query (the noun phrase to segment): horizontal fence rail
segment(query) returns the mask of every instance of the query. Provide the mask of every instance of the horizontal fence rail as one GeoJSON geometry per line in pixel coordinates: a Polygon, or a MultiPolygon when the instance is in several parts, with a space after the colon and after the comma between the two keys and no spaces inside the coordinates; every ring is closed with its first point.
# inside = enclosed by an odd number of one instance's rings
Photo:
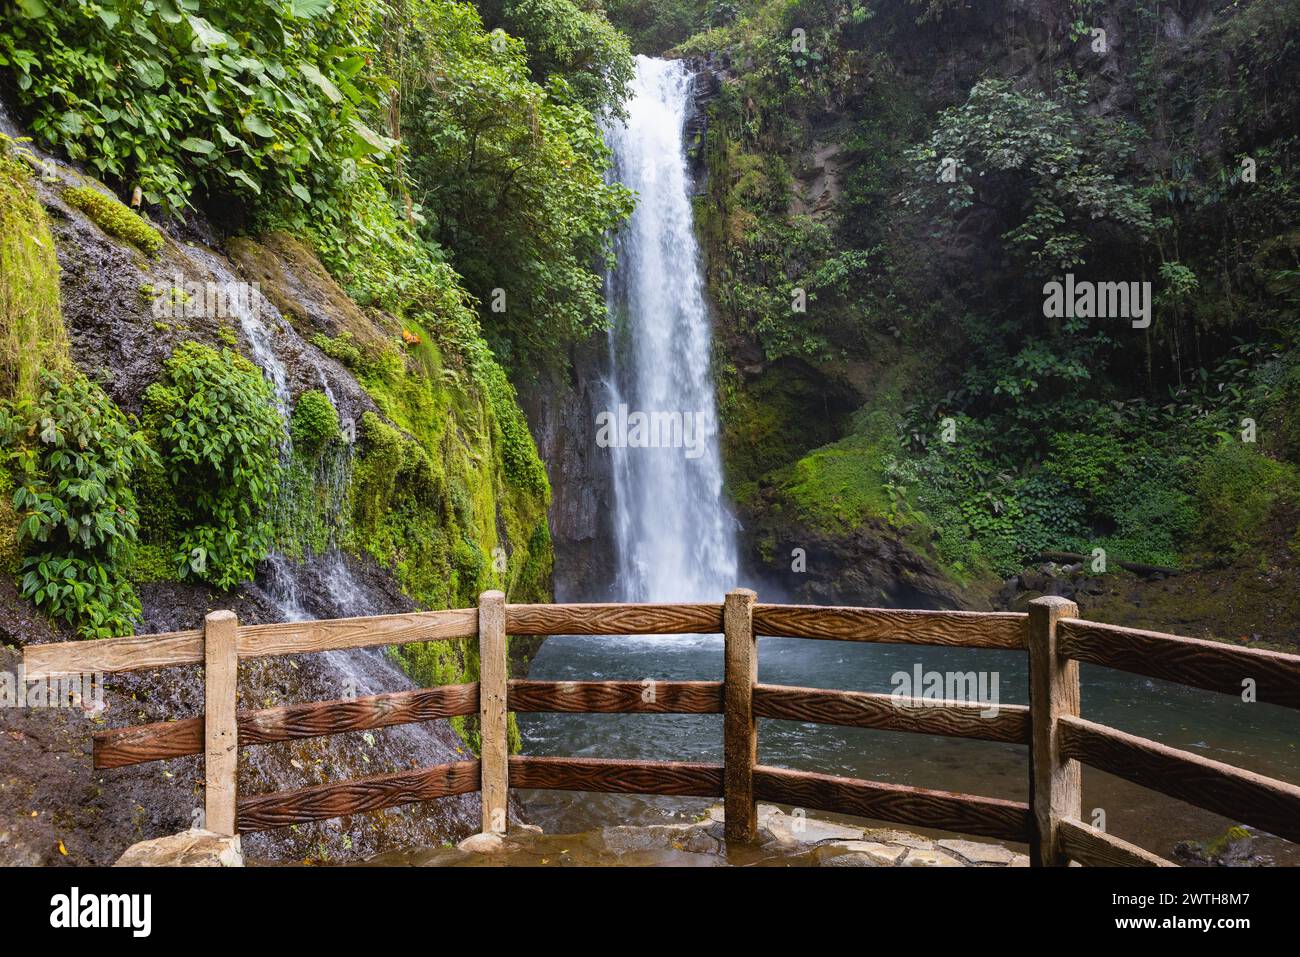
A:
{"type": "Polygon", "coordinates": [[[1241,693],[1246,679],[1254,682],[1256,700],[1300,709],[1300,656],[1255,649],[1242,648],[1209,641],[1079,620],[1064,620],[1059,623],[1061,653],[1069,658],[1204,689],[1237,695],[1241,693]]]}
{"type": "Polygon", "coordinates": [[[1082,822],[1080,768],[1084,764],[1293,841],[1300,841],[1300,787],[1085,720],[1079,713],[1079,661],[1235,695],[1250,683],[1258,700],[1300,709],[1300,657],[1081,620],[1075,604],[1058,598],[1036,599],[1027,614],[908,610],[763,604],[743,588],[719,603],[508,605],[500,592],[484,592],[478,608],[293,623],[240,626],[230,612],[213,612],[202,629],[95,641],[30,646],[23,651],[28,679],[205,665],[205,713],[192,718],[107,730],[93,734],[93,765],[102,770],[204,753],[207,826],[221,833],[255,832],[477,792],[482,796],[483,831],[505,831],[508,789],[539,789],[723,798],[728,840],[751,840],[757,835],[756,802],[762,801],[1029,844],[1032,864],[1173,866],[1170,861],[1082,822]],[[1028,747],[1030,799],[1023,802],[761,765],[757,759],[759,718],[991,741],[1028,747]],[[1030,696],[1029,706],[913,698],[892,694],[772,685],[757,682],[759,637],[934,645],[1028,652],[1030,696]],[[479,643],[480,676],[477,682],[243,711],[236,710],[238,662],[244,659],[467,638],[479,643]],[[267,794],[237,794],[237,752],[253,746],[471,715],[480,718],[480,758],[267,794]],[[723,633],[724,681],[550,681],[507,679],[506,635],[718,634],[723,633]],[[507,714],[511,713],[722,714],[723,763],[507,755],[507,714]]]}
{"type": "Polygon", "coordinates": [[[949,701],[936,701],[878,693],[837,691],[759,684],[754,687],[753,702],[754,712],[757,717],[854,727],[881,729],[1021,744],[1030,742],[1029,708],[1017,705],[998,705],[991,714],[989,705],[949,701]]]}
{"type": "Polygon", "coordinates": [[[894,823],[960,832],[1026,843],[1031,837],[1030,809],[1027,804],[1012,801],[771,767],[755,767],[755,794],[758,799],[805,808],[842,813],[894,823]]]}
{"type": "MultiPolygon", "coordinates": [[[[240,659],[478,637],[477,609],[460,609],[447,611],[243,626],[238,629],[237,652],[240,659]]],[[[91,673],[117,673],[202,664],[204,660],[204,630],[194,630],[93,641],[29,646],[25,651],[25,673],[32,679],[91,673]]]]}
{"type": "Polygon", "coordinates": [[[893,610],[862,608],[757,604],[754,608],[754,631],[756,635],[795,637],[816,639],[1009,649],[1020,650],[1027,646],[1027,615],[1022,613],[990,613],[947,611],[893,610]]]}
{"type": "MultiPolygon", "coordinates": [[[[479,709],[478,683],[470,683],[279,707],[237,713],[238,745],[243,747],[395,726],[450,717],[477,714],[479,709]]],[[[107,769],[202,753],[204,721],[201,717],[102,731],[93,736],[93,758],[96,769],[107,769]]]]}

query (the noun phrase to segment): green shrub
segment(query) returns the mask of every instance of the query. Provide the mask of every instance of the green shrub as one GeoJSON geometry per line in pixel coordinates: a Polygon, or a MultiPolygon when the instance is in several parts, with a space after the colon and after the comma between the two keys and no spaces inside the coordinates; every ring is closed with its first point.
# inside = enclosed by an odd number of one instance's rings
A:
{"type": "Polygon", "coordinates": [[[62,196],[68,204],[83,211],[107,233],[132,243],[150,255],[156,254],[163,246],[162,235],[126,206],[91,187],[82,186],[65,189],[62,196]]]}
{"type": "Polygon", "coordinates": [[[22,563],[21,591],[44,611],[73,625],[82,637],[96,638],[129,633],[140,612],[140,604],[124,573],[138,529],[138,513],[130,481],[135,467],[152,456],[143,436],[97,385],[80,376],[63,380],[47,372],[42,379],[44,390],[36,402],[26,400],[0,408],[0,429],[11,464],[18,467],[13,505],[19,511],[18,542],[30,552],[22,563]]]}
{"type": "Polygon", "coordinates": [[[1226,560],[1237,557],[1251,545],[1279,496],[1294,491],[1296,478],[1294,469],[1261,455],[1249,444],[1233,441],[1226,441],[1213,449],[1200,463],[1196,473],[1195,490],[1200,520],[1196,544],[1208,554],[1226,560]]]}
{"type": "Polygon", "coordinates": [[[180,577],[196,577],[226,589],[253,577],[256,562],[265,557],[272,545],[272,525],[268,516],[277,491],[280,472],[279,454],[284,428],[275,406],[273,389],[253,362],[225,348],[219,352],[195,342],[186,342],[165,362],[162,379],[145,390],[148,423],[157,430],[159,446],[178,505],[181,542],[176,560],[180,577]]]}
{"type": "Polygon", "coordinates": [[[326,444],[339,438],[341,434],[337,412],[327,396],[319,390],[307,390],[299,396],[290,420],[290,433],[295,449],[308,454],[318,453],[326,444]]]}
{"type": "Polygon", "coordinates": [[[72,159],[86,162],[99,177],[141,187],[146,201],[182,213],[198,187],[210,195],[293,197],[305,203],[345,187],[346,176],[391,145],[361,123],[361,108],[372,103],[370,88],[380,80],[362,38],[374,13],[355,0],[159,0],[111,3],[88,0],[24,0],[8,4],[0,27],[0,65],[8,66],[19,102],[36,136],[65,149],[72,159]]]}

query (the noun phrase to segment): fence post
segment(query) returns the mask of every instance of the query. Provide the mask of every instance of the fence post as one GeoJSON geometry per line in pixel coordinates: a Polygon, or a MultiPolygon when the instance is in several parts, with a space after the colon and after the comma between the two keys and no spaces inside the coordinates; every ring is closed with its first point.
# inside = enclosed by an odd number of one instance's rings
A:
{"type": "Polygon", "coordinates": [[[1061,866],[1069,863],[1061,853],[1058,830],[1062,818],[1081,818],[1081,768],[1076,760],[1061,760],[1058,742],[1058,718],[1063,715],[1079,716],[1080,710],[1080,691],[1078,662],[1060,656],[1057,650],[1057,623],[1059,619],[1079,617],[1076,603],[1060,597],[1044,596],[1029,602],[1029,683],[1032,742],[1030,750],[1030,799],[1032,815],[1030,866],[1061,866]]]}
{"type": "Polygon", "coordinates": [[[507,645],[505,615],[505,596],[501,591],[485,591],[480,595],[478,620],[480,669],[479,690],[482,829],[484,833],[504,834],[507,829],[508,768],[507,667],[507,645]]]}
{"type": "Polygon", "coordinates": [[[724,604],[724,807],[725,817],[724,832],[727,840],[752,841],[756,834],[756,807],[753,789],[753,771],[757,758],[757,736],[752,704],[753,687],[757,680],[757,646],[753,628],[753,609],[757,593],[748,589],[737,589],[727,593],[724,604]]]}
{"type": "Polygon", "coordinates": [[[204,626],[205,691],[204,696],[205,781],[205,828],[224,837],[237,834],[238,759],[237,696],[238,659],[237,654],[237,617],[232,611],[220,610],[206,615],[204,626]]]}

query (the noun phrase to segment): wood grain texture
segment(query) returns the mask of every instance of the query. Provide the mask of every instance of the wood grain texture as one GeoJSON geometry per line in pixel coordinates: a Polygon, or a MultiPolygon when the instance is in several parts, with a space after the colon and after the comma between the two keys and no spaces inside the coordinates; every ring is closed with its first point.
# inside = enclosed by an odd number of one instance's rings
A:
{"type": "Polygon", "coordinates": [[[480,743],[482,811],[482,832],[504,834],[507,829],[508,775],[507,647],[505,594],[499,591],[486,591],[480,595],[478,621],[479,658],[480,743]]]}
{"type": "Polygon", "coordinates": [[[1216,642],[1072,619],[1060,622],[1060,652],[1071,658],[1134,673],[1234,695],[1242,694],[1244,679],[1255,680],[1256,700],[1300,709],[1300,655],[1237,647],[1216,642]]]}
{"type": "Polygon", "coordinates": [[[237,693],[238,673],[237,641],[238,621],[233,612],[223,610],[209,613],[205,619],[204,642],[204,732],[205,828],[215,834],[230,836],[236,834],[236,816],[238,765],[237,693]]]}
{"type": "Polygon", "coordinates": [[[249,797],[238,802],[240,832],[258,831],[321,820],[477,791],[479,784],[480,769],[478,761],[462,761],[420,769],[249,797]]]}
{"type": "Polygon", "coordinates": [[[757,595],[749,589],[737,589],[728,593],[724,602],[724,792],[725,838],[732,841],[753,841],[757,833],[757,814],[752,771],[757,763],[757,726],[753,708],[753,690],[757,680],[758,649],[753,626],[753,609],[757,595]]]}
{"type": "Polygon", "coordinates": [[[1078,718],[1061,718],[1060,743],[1062,753],[1095,768],[1295,842],[1300,842],[1300,787],[1078,718]]]}
{"type": "Polygon", "coordinates": [[[846,814],[889,822],[1023,842],[1029,840],[1030,810],[1027,804],[1004,800],[784,769],[759,765],[753,773],[757,799],[796,807],[846,814]]]}
{"type": "Polygon", "coordinates": [[[1077,820],[1067,818],[1058,823],[1058,836],[1061,850],[1065,857],[1086,866],[1122,866],[1177,867],[1174,863],[1077,820]]]}
{"type": "Polygon", "coordinates": [[[507,632],[512,635],[714,634],[722,632],[722,604],[643,604],[512,604],[507,606],[507,632]]]}
{"type": "Polygon", "coordinates": [[[1078,615],[1078,605],[1061,597],[1045,596],[1029,602],[1029,680],[1031,735],[1029,778],[1034,827],[1030,843],[1030,866],[1066,866],[1068,862],[1059,847],[1058,823],[1065,818],[1079,819],[1081,815],[1082,773],[1079,763],[1061,755],[1059,745],[1059,720],[1066,716],[1078,716],[1080,708],[1079,664],[1061,654],[1058,647],[1058,624],[1061,619],[1078,615]]]}
{"type": "MultiPolygon", "coordinates": [[[[477,635],[477,609],[458,609],[447,611],[244,626],[238,630],[238,657],[249,658],[470,637],[477,635]]],[[[30,679],[62,675],[127,672],[199,664],[203,662],[203,630],[192,630],[158,634],[30,646],[24,650],[25,671],[30,679]]]]}
{"type": "Polygon", "coordinates": [[[477,635],[477,609],[454,609],[445,611],[419,612],[404,614],[244,626],[239,633],[239,653],[241,658],[250,658],[442,640],[471,638],[477,635]]]}
{"type": "Polygon", "coordinates": [[[201,664],[203,660],[203,630],[198,629],[182,631],[96,640],[25,646],[23,653],[24,668],[27,678],[32,680],[68,675],[138,671],[201,664]]]}
{"type": "Polygon", "coordinates": [[[1013,649],[1024,649],[1027,638],[1027,616],[1023,614],[946,611],[927,611],[863,608],[756,604],[754,611],[755,632],[759,635],[873,642],[1013,649]]]}
{"type": "Polygon", "coordinates": [[[997,715],[985,716],[986,706],[952,701],[926,701],[887,694],[839,691],[799,687],[759,684],[754,687],[754,712],[757,717],[856,727],[871,728],[1028,745],[1030,738],[1029,708],[1021,705],[998,705],[997,715]]]}
{"type": "MultiPolygon", "coordinates": [[[[386,727],[479,713],[478,683],[470,683],[360,697],[238,712],[238,743],[240,747],[386,727]]],[[[94,735],[94,766],[100,770],[201,753],[203,749],[204,723],[201,717],[103,731],[94,735]]]]}
{"type": "Polygon", "coordinates": [[[723,711],[722,683],[702,681],[576,681],[566,682],[523,680],[508,681],[507,698],[508,710],[519,712],[622,713],[717,714],[723,711]]]}
{"type": "Polygon", "coordinates": [[[723,796],[723,766],[718,764],[654,761],[628,761],[609,759],[516,756],[510,758],[510,786],[519,788],[715,797],[723,796]]]}

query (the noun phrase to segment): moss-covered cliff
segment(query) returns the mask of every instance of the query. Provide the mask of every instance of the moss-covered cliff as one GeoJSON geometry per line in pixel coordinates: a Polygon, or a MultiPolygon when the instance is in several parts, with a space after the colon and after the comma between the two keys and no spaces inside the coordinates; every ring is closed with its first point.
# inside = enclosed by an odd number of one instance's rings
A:
{"type": "Polygon", "coordinates": [[[717,318],[724,454],[754,568],[798,594],[819,598],[980,605],[999,600],[996,584],[1045,552],[1077,553],[1113,573],[1121,561],[1187,568],[1258,566],[1245,576],[1291,575],[1275,563],[1295,536],[1296,452],[1290,421],[1297,375],[1295,117],[1293,34],[1300,12],[1294,1],[1163,3],[816,3],[755,1],[725,11],[673,6],[693,28],[671,40],[714,78],[699,152],[703,187],[695,205],[717,318]],[[1046,315],[1047,283],[1149,283],[1148,316],[1046,315]]]}

